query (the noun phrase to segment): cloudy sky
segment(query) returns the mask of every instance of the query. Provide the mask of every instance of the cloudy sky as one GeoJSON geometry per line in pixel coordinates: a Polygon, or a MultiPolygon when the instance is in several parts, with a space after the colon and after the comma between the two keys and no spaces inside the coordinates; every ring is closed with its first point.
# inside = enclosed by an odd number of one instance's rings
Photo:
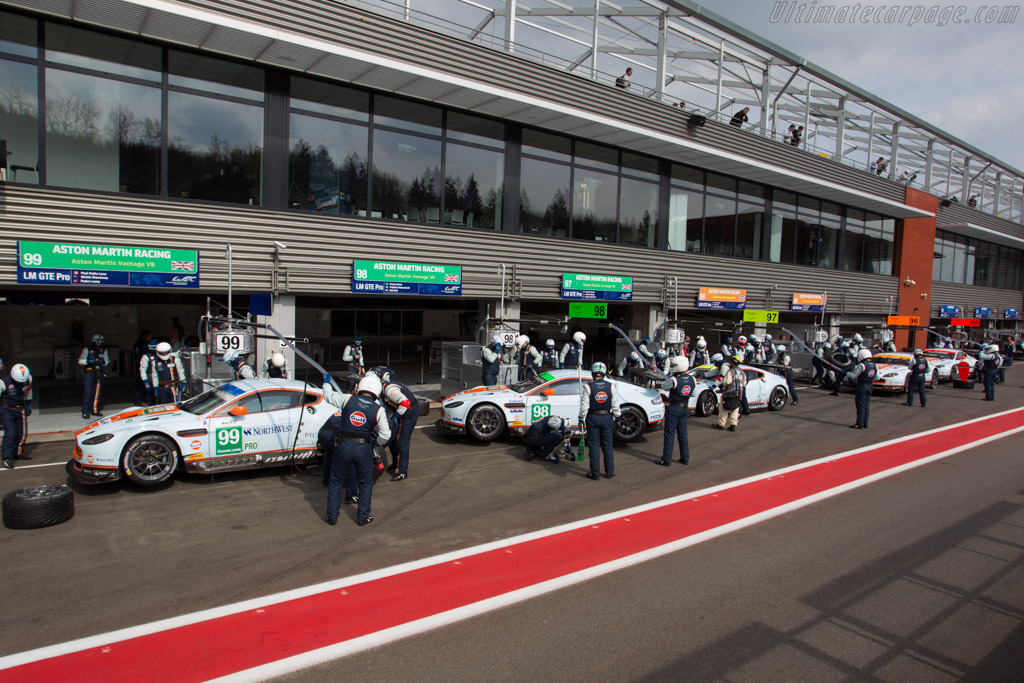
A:
{"type": "MultiPolygon", "coordinates": [[[[1019,58],[1019,48],[1024,37],[1024,10],[1009,24],[974,22],[978,8],[1008,7],[974,0],[958,5],[927,2],[918,6],[964,8],[961,18],[972,23],[949,23],[943,26],[921,22],[909,27],[913,9],[909,10],[903,24],[867,23],[824,24],[771,21],[776,0],[728,0],[704,5],[725,17],[951,133],[1019,169],[1024,169],[1024,107],[1024,60],[1019,58]]],[[[913,3],[855,2],[824,1],[816,4],[839,7],[915,7],[913,3]]]]}

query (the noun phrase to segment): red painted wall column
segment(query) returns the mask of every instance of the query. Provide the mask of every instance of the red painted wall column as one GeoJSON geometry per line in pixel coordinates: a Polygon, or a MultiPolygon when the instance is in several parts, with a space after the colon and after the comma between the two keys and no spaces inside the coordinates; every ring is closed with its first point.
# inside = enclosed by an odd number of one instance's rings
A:
{"type": "MultiPolygon", "coordinates": [[[[899,300],[898,315],[920,317],[922,327],[928,326],[930,322],[932,276],[936,230],[936,219],[934,215],[930,217],[904,219],[902,232],[897,242],[893,273],[899,278],[899,300]]],[[[902,329],[895,332],[895,343],[898,349],[918,347],[922,348],[931,345],[929,334],[921,329],[913,331],[902,329]]],[[[909,206],[936,214],[939,200],[936,196],[907,187],[905,203],[909,206]]]]}

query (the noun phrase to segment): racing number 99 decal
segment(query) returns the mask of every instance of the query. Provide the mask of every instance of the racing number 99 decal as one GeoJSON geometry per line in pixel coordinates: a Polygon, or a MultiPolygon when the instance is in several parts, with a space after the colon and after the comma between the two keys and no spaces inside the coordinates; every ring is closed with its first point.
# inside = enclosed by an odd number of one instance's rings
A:
{"type": "Polygon", "coordinates": [[[216,429],[215,438],[216,455],[229,455],[243,452],[242,430],[239,426],[216,429]]]}
{"type": "Polygon", "coordinates": [[[550,415],[551,409],[550,404],[543,403],[531,405],[531,411],[530,424],[542,418],[550,415]]]}

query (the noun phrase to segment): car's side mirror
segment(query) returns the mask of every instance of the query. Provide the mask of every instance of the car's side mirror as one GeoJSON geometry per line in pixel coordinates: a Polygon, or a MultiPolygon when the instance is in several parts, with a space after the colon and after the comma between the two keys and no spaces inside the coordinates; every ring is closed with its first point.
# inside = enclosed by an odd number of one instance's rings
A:
{"type": "Polygon", "coordinates": [[[247,407],[243,406],[236,406],[230,410],[229,413],[234,416],[239,417],[245,416],[248,412],[247,407]]]}
{"type": "Polygon", "coordinates": [[[555,395],[554,389],[552,388],[548,388],[541,391],[542,395],[547,396],[551,396],[555,395]]]}

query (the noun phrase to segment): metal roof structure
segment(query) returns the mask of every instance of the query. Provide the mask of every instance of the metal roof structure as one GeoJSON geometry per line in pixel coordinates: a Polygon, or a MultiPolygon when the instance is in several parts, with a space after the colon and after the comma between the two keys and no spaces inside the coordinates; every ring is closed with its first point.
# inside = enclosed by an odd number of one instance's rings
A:
{"type": "Polygon", "coordinates": [[[1024,211],[1024,172],[906,111],[689,0],[638,0],[628,5],[602,0],[353,0],[347,4],[361,6],[501,50],[610,85],[629,67],[634,69],[629,94],[673,105],[685,100],[686,108],[726,122],[736,108],[749,107],[754,131],[783,145],[789,124],[805,126],[802,146],[834,161],[869,171],[871,162],[880,157],[887,161],[886,176],[896,182],[903,182],[943,198],[956,197],[964,203],[977,194],[977,209],[1021,224],[1024,211]]]}

